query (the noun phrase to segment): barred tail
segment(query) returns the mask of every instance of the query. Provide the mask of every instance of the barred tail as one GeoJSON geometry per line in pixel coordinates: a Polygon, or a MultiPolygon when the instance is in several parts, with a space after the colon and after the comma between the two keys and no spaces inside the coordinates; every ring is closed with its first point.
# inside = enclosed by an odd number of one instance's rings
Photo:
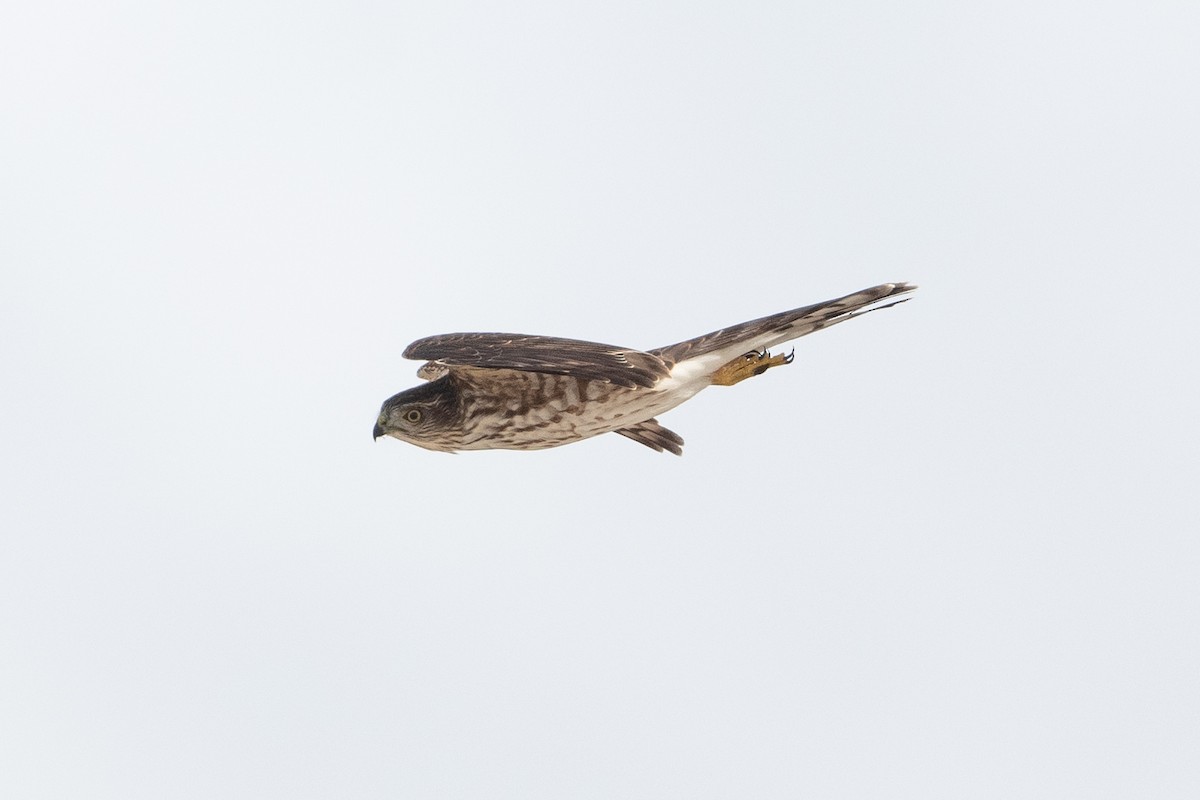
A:
{"type": "Polygon", "coordinates": [[[876,310],[891,307],[910,298],[891,299],[913,292],[918,287],[907,283],[887,283],[866,289],[835,299],[753,320],[712,332],[696,338],[651,351],[669,363],[675,363],[715,353],[714,363],[721,363],[748,351],[769,348],[876,310]]]}

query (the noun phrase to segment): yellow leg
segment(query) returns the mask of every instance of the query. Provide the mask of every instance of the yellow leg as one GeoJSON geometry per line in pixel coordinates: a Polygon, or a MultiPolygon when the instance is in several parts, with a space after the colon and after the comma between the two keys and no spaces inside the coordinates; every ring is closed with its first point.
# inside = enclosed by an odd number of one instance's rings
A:
{"type": "Polygon", "coordinates": [[[771,367],[791,363],[794,357],[794,352],[786,355],[771,355],[767,350],[749,352],[729,362],[716,371],[713,375],[711,381],[713,385],[731,386],[750,377],[761,374],[771,367]]]}

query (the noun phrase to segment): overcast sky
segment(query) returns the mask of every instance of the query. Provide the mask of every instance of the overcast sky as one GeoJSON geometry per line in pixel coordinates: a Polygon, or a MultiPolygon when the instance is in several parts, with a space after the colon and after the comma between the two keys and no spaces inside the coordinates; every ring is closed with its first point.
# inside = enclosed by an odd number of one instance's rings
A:
{"type": "Polygon", "coordinates": [[[5,408],[0,421],[0,796],[8,798],[1192,798],[1200,796],[1200,558],[1197,299],[1200,289],[1200,7],[1191,2],[482,3],[50,2],[8,4],[0,17],[0,374],[5,408]],[[922,285],[912,302],[798,341],[795,364],[731,388],[713,388],[661,420],[688,440],[683,459],[610,435],[546,452],[438,454],[369,435],[381,400],[418,382],[401,349],[419,336],[459,330],[511,330],[649,348],[872,285],[905,280],[922,285]]]}

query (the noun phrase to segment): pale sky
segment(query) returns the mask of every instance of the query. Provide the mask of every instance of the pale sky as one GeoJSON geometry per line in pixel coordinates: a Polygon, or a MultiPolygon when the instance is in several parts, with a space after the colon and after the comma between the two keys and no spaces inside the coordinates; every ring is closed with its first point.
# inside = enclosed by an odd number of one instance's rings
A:
{"type": "Polygon", "coordinates": [[[1200,487],[1196,299],[1200,292],[1200,6],[1190,2],[882,3],[129,3],[11,3],[0,15],[0,265],[0,436],[0,796],[7,798],[649,798],[1192,798],[1200,796],[1200,487]],[[895,280],[921,284],[914,301],[797,341],[795,364],[731,388],[713,388],[661,419],[688,441],[683,459],[610,435],[547,452],[440,454],[369,436],[381,400],[419,381],[401,349],[419,336],[459,330],[511,330],[654,348],[748,319],[895,280]]]}

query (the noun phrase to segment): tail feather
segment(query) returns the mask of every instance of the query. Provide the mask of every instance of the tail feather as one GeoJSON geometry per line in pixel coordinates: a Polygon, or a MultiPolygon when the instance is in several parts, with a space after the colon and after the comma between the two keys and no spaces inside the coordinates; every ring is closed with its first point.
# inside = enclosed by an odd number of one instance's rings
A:
{"type": "Polygon", "coordinates": [[[917,287],[907,283],[888,283],[869,288],[835,299],[753,320],[716,331],[683,342],[649,351],[671,364],[712,354],[716,366],[749,351],[766,349],[848,320],[866,313],[895,305],[910,299],[906,297],[879,304],[883,301],[913,292],[917,287]]]}

